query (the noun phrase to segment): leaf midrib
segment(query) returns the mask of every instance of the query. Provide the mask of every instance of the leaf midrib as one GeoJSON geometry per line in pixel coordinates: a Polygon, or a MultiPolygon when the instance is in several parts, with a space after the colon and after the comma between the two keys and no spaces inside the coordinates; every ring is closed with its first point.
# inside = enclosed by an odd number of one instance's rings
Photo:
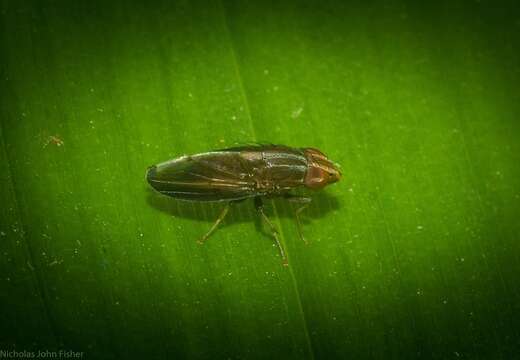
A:
{"type": "MultiPolygon", "coordinates": [[[[254,127],[251,114],[248,97],[244,87],[243,82],[232,39],[227,21],[226,12],[221,0],[219,3],[220,10],[222,14],[222,20],[223,26],[227,40],[235,74],[236,80],[238,84],[240,94],[243,103],[247,121],[250,128],[250,132],[254,141],[258,141],[254,127]]],[[[311,359],[314,359],[314,353],[312,344],[307,327],[307,321],[300,297],[298,284],[291,266],[290,265],[286,268],[289,272],[298,306],[298,311],[301,315],[306,342],[311,359]]],[[[280,241],[286,253],[287,257],[289,261],[289,252],[286,244],[285,237],[278,213],[278,211],[275,203],[273,201],[272,205],[274,214],[279,231],[280,241]]]]}

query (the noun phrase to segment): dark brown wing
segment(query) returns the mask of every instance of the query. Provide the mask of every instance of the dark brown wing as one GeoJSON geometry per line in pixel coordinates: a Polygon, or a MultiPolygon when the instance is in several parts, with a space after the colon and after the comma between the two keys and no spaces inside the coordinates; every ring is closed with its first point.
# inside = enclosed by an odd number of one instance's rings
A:
{"type": "Polygon", "coordinates": [[[240,152],[229,149],[182,157],[153,166],[148,170],[147,179],[152,187],[163,194],[180,199],[198,201],[223,201],[238,200],[256,196],[255,183],[248,172],[247,162],[240,156],[240,152]]]}
{"type": "Polygon", "coordinates": [[[271,195],[279,195],[304,184],[305,175],[307,171],[308,163],[307,159],[304,153],[301,149],[288,147],[283,145],[260,145],[256,146],[245,146],[228,150],[240,151],[240,156],[247,161],[248,167],[250,167],[257,185],[258,191],[264,194],[271,195]]]}
{"type": "Polygon", "coordinates": [[[262,155],[265,163],[265,167],[261,173],[261,177],[270,183],[275,184],[277,188],[288,190],[298,186],[302,185],[307,171],[308,162],[306,157],[302,150],[278,145],[273,145],[262,149],[262,155]]]}

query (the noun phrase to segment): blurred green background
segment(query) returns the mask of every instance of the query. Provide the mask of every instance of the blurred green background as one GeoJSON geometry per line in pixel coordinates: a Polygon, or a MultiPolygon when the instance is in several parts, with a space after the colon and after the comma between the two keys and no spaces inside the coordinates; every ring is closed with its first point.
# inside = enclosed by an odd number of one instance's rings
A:
{"type": "Polygon", "coordinates": [[[34,1],[1,1],[0,73],[0,351],[83,351],[83,359],[325,359],[340,358],[511,359],[520,357],[520,220],[520,13],[514,2],[479,1],[324,1],[157,1],[136,3],[125,1],[34,1]],[[283,268],[277,251],[249,201],[236,206],[221,228],[202,248],[195,241],[210,227],[221,206],[177,202],[151,192],[143,178],[147,166],[178,156],[255,141],[317,147],[342,165],[344,179],[316,195],[305,216],[304,233],[311,243],[306,247],[298,237],[290,203],[268,202],[266,210],[280,230],[291,266],[283,268]]]}

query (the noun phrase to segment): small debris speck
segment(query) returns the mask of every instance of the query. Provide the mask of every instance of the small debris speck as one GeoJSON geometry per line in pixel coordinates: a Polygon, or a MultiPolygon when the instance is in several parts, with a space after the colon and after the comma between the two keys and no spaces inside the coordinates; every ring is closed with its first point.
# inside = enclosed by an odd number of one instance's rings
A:
{"type": "Polygon", "coordinates": [[[422,225],[418,225],[417,228],[418,230],[422,230],[423,228],[423,226],[422,225]]]}
{"type": "Polygon", "coordinates": [[[54,145],[58,147],[62,146],[64,145],[64,141],[57,136],[59,135],[50,135],[52,136],[48,136],[43,145],[43,148],[45,148],[50,145],[54,145]]]}
{"type": "Polygon", "coordinates": [[[292,118],[295,119],[299,117],[303,111],[303,107],[299,107],[299,108],[293,111],[291,115],[292,118]]]}

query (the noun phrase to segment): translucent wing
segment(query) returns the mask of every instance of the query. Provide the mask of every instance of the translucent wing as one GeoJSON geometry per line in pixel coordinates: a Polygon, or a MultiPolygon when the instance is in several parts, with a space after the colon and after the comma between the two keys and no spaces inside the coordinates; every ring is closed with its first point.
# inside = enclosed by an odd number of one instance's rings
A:
{"type": "Polygon", "coordinates": [[[185,200],[204,201],[222,201],[237,200],[255,196],[255,184],[249,173],[247,164],[241,156],[239,151],[216,151],[190,156],[186,156],[153,166],[148,170],[147,179],[153,188],[166,195],[185,200]]]}

